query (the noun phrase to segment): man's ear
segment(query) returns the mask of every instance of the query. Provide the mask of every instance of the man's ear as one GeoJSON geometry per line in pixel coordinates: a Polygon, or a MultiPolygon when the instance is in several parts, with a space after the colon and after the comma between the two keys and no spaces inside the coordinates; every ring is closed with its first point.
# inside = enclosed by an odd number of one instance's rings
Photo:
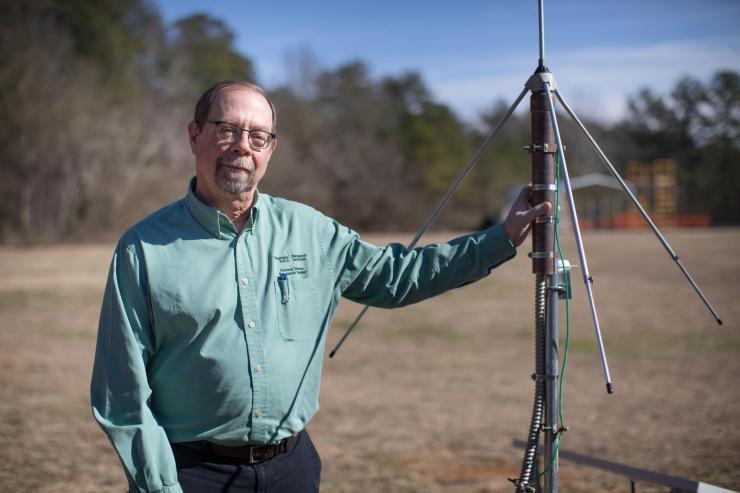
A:
{"type": "Polygon", "coordinates": [[[188,131],[189,141],[192,153],[195,154],[196,146],[196,139],[200,132],[198,125],[195,121],[189,121],[187,129],[188,131]]]}

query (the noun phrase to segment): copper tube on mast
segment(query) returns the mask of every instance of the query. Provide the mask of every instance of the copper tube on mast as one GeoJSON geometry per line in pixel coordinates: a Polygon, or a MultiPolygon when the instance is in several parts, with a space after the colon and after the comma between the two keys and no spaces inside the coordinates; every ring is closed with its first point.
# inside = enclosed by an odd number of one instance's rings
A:
{"type": "MultiPolygon", "coordinates": [[[[531,187],[532,192],[531,201],[533,206],[547,201],[554,205],[556,201],[556,143],[547,98],[552,96],[542,89],[541,91],[533,91],[530,100],[532,142],[528,149],[531,154],[532,182],[531,187]]],[[[554,273],[554,232],[555,228],[554,217],[554,210],[550,216],[545,216],[537,219],[532,228],[532,238],[533,250],[531,254],[533,273],[538,274],[550,275],[554,273]]]]}

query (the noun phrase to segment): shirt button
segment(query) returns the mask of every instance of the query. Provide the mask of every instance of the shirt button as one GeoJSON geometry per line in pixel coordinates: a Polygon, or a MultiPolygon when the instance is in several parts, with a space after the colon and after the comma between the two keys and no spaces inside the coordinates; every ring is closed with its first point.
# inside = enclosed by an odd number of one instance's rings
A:
{"type": "Polygon", "coordinates": [[[247,286],[249,284],[249,280],[247,278],[243,278],[241,281],[242,285],[247,286]]]}
{"type": "Polygon", "coordinates": [[[261,410],[256,410],[255,412],[255,416],[257,417],[261,417],[262,415],[262,414],[261,410]]]}
{"type": "Polygon", "coordinates": [[[261,365],[257,364],[255,366],[255,371],[256,373],[260,373],[261,371],[261,365]]]}
{"type": "Polygon", "coordinates": [[[249,329],[254,329],[256,325],[253,321],[251,321],[247,324],[249,329]]]}

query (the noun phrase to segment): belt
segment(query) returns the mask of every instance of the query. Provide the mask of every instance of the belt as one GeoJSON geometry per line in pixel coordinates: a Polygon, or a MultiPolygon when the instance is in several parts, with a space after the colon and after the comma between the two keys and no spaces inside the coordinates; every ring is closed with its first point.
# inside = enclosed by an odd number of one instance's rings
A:
{"type": "Polygon", "coordinates": [[[183,442],[174,444],[186,447],[214,455],[242,460],[248,464],[252,464],[262,462],[273,458],[292,449],[300,436],[300,432],[292,436],[284,439],[275,444],[269,444],[234,446],[228,446],[206,441],[183,442]]]}

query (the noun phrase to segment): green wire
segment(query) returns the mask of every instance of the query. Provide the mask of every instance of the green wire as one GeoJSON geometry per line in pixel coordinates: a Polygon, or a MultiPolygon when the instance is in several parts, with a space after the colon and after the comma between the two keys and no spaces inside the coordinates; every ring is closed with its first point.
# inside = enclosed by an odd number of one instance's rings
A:
{"type": "MultiPolygon", "coordinates": [[[[566,334],[564,344],[563,358],[561,368],[558,389],[558,414],[561,427],[564,421],[563,414],[563,384],[569,348],[570,326],[569,301],[570,291],[568,276],[563,275],[566,293],[565,299],[566,311],[566,334]]],[[[555,240],[556,246],[561,262],[561,267],[564,267],[564,258],[559,239],[559,217],[560,179],[559,152],[556,156],[556,192],[555,215],[555,240]]],[[[546,473],[554,463],[558,455],[562,437],[562,433],[558,433],[549,463],[539,475],[538,479],[546,473]]]]}
{"type": "MultiPolygon", "coordinates": [[[[563,414],[563,384],[569,347],[570,327],[569,300],[570,294],[569,277],[564,275],[565,290],[566,320],[566,334],[564,344],[563,358],[560,377],[558,393],[558,410],[560,426],[563,426],[564,419],[563,414]]],[[[559,229],[559,213],[556,211],[555,236],[556,244],[563,269],[565,262],[560,243],[558,231],[559,229]]],[[[557,187],[556,208],[559,208],[559,204],[560,190],[559,192],[560,177],[559,154],[556,156],[557,178],[557,187]]],[[[562,434],[558,434],[557,445],[558,450],[562,434]]]]}

